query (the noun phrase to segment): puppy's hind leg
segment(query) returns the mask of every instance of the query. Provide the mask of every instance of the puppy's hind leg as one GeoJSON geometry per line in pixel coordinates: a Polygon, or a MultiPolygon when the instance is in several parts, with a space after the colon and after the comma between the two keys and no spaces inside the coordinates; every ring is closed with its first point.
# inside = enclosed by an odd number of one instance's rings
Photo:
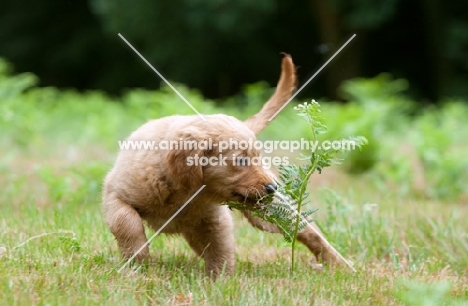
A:
{"type": "MultiPolygon", "coordinates": [[[[141,217],[133,207],[122,201],[114,195],[104,196],[104,213],[106,222],[117,241],[123,258],[128,259],[132,257],[147,241],[141,217]]],[[[138,262],[144,261],[150,253],[147,245],[135,256],[135,260],[138,262]]]]}
{"type": "Polygon", "coordinates": [[[309,223],[303,230],[299,232],[297,236],[297,240],[304,244],[316,257],[317,261],[322,262],[326,264],[333,265],[339,265],[343,262],[339,255],[334,248],[330,247],[329,242],[325,238],[318,226],[314,223],[309,223]]]}
{"type": "MultiPolygon", "coordinates": [[[[326,240],[322,239],[323,235],[317,225],[311,222],[308,226],[298,233],[297,240],[304,244],[315,256],[318,261],[327,264],[339,264],[341,261],[336,251],[331,248],[326,240]]],[[[254,217],[250,211],[242,211],[242,213],[254,227],[267,232],[274,233],[282,233],[280,229],[276,225],[262,220],[256,217],[254,217]]]]}

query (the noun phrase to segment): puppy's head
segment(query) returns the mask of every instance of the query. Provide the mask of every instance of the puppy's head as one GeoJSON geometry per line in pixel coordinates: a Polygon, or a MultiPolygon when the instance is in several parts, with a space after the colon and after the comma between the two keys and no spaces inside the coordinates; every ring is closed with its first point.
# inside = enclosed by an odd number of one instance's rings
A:
{"type": "Polygon", "coordinates": [[[274,193],[277,188],[273,175],[270,170],[264,167],[261,155],[259,151],[254,149],[246,149],[238,148],[234,146],[223,153],[223,164],[207,166],[203,168],[204,181],[208,188],[211,189],[211,193],[218,195],[219,199],[224,202],[229,201],[234,201],[247,203],[253,205],[266,196],[274,193]]]}
{"type": "Polygon", "coordinates": [[[190,142],[197,145],[190,149],[172,150],[167,155],[168,171],[174,182],[180,185],[176,188],[194,192],[202,186],[207,185],[202,193],[208,196],[207,200],[220,203],[228,201],[234,201],[255,203],[261,198],[276,191],[276,185],[273,174],[262,164],[261,152],[252,145],[256,140],[255,134],[244,124],[233,117],[222,115],[205,116],[207,121],[198,120],[192,121],[173,138],[181,140],[186,144],[190,142]],[[202,143],[207,144],[201,147],[202,143]]]}

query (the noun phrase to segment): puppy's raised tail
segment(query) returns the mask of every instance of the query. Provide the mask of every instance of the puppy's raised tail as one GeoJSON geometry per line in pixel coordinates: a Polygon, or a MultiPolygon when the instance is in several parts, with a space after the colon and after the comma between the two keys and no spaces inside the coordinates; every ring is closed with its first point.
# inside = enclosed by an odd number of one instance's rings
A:
{"type": "Polygon", "coordinates": [[[264,129],[268,124],[270,119],[290,98],[296,88],[297,82],[296,73],[296,69],[290,55],[286,54],[285,55],[282,61],[282,69],[280,78],[275,92],[265,104],[261,110],[256,114],[248,118],[245,123],[254,133],[258,133],[264,129]]]}

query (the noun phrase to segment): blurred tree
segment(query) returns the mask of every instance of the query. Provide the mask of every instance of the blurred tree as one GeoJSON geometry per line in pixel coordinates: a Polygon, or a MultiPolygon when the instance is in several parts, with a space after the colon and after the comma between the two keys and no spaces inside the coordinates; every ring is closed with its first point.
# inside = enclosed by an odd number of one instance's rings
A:
{"type": "Polygon", "coordinates": [[[311,0],[312,10],[317,21],[322,43],[326,43],[327,49],[330,48],[337,50],[353,33],[357,34],[357,39],[353,40],[354,47],[344,50],[343,54],[335,60],[326,71],[327,79],[327,91],[334,99],[338,98],[337,91],[340,83],[344,80],[361,75],[362,71],[363,57],[367,31],[378,28],[383,24],[394,17],[396,5],[399,0],[382,0],[378,1],[368,0],[356,0],[352,1],[346,0],[311,0]]]}
{"type": "Polygon", "coordinates": [[[269,0],[240,0],[236,1],[218,0],[140,0],[132,2],[120,0],[87,0],[89,2],[40,0],[2,0],[0,14],[0,55],[12,61],[18,71],[32,71],[40,76],[41,84],[82,89],[97,88],[118,94],[125,87],[157,88],[161,81],[125,44],[116,34],[120,32],[160,71],[169,79],[199,88],[206,96],[213,98],[235,94],[244,84],[265,80],[274,86],[279,73],[279,52],[291,53],[300,68],[298,72],[302,84],[355,32],[357,36],[314,80],[299,97],[336,97],[336,90],[340,81],[357,76],[371,77],[385,71],[410,80],[414,96],[435,101],[442,94],[468,95],[468,1],[446,0],[301,0],[291,1],[269,0]]]}
{"type": "Polygon", "coordinates": [[[93,0],[92,5],[95,12],[100,15],[109,34],[114,35],[119,32],[140,50],[149,61],[168,78],[202,89],[210,97],[228,95],[244,83],[265,79],[268,73],[277,77],[280,68],[272,69],[278,63],[279,53],[283,49],[275,50],[269,46],[264,33],[277,9],[277,0],[264,0],[254,1],[248,0],[230,1],[208,0],[189,0],[159,1],[143,0],[135,2],[120,0],[93,0]]]}
{"type": "Polygon", "coordinates": [[[445,71],[450,76],[444,83],[444,90],[441,94],[448,95],[464,96],[468,98],[468,1],[450,1],[450,4],[443,2],[446,12],[443,21],[439,23],[439,33],[443,40],[441,47],[441,52],[445,61],[445,71]]]}
{"type": "Polygon", "coordinates": [[[338,45],[353,33],[357,33],[358,37],[355,48],[346,52],[344,56],[336,60],[327,72],[328,93],[332,93],[344,79],[357,75],[373,76],[380,71],[389,71],[397,76],[410,79],[415,96],[435,101],[443,95],[456,94],[468,96],[468,88],[465,84],[468,80],[468,52],[468,21],[468,1],[408,0],[404,1],[394,0],[334,0],[330,1],[320,0],[311,0],[313,9],[316,14],[322,40],[333,46],[338,45]]]}
{"type": "Polygon", "coordinates": [[[322,54],[321,62],[326,60],[355,32],[358,37],[324,69],[325,80],[315,80],[326,90],[312,92],[339,98],[336,91],[341,81],[358,76],[373,76],[383,71],[390,71],[398,77],[408,77],[415,85],[414,95],[434,101],[438,99],[441,93],[454,92],[461,86],[448,86],[456,83],[449,65],[457,61],[456,67],[463,66],[467,22],[449,23],[446,28],[445,6],[461,6],[452,0],[450,5],[442,5],[440,0],[351,0],[301,0],[286,4],[280,0],[241,1],[209,0],[178,0],[173,2],[142,0],[133,4],[122,0],[91,0],[94,10],[102,17],[107,30],[114,34],[120,31],[127,34],[146,54],[148,58],[165,72],[170,78],[202,89],[209,96],[222,96],[234,93],[242,84],[266,78],[272,84],[277,73],[273,64],[278,51],[292,51],[296,62],[307,68],[301,78],[305,79],[321,64],[316,55],[322,54]],[[447,30],[455,42],[448,42],[447,30]]]}
{"type": "Polygon", "coordinates": [[[90,11],[86,2],[74,1],[67,1],[3,0],[0,12],[0,56],[4,56],[14,63],[16,71],[31,71],[39,75],[42,86],[72,87],[80,89],[92,88],[103,89],[115,92],[121,88],[114,85],[119,83],[118,78],[126,78],[128,86],[138,86],[138,83],[132,83],[130,75],[135,74],[135,68],[127,61],[121,61],[125,56],[125,51],[118,44],[102,34],[100,22],[90,11]]]}

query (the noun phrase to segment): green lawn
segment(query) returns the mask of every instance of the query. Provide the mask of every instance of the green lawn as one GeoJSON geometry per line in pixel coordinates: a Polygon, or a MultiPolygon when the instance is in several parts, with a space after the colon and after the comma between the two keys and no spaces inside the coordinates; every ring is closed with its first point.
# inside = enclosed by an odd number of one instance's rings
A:
{"type": "Polygon", "coordinates": [[[70,162],[57,155],[53,160],[16,160],[3,164],[1,182],[3,186],[0,229],[1,235],[0,242],[3,252],[0,258],[0,305],[79,305],[83,304],[154,305],[289,305],[393,304],[429,305],[468,303],[468,240],[467,231],[468,207],[459,203],[397,198],[390,190],[386,192],[368,189],[369,177],[351,177],[331,169],[320,175],[315,175],[311,183],[312,200],[314,207],[320,207],[317,216],[331,243],[346,257],[354,263],[357,274],[345,268],[335,271],[316,272],[309,264],[311,256],[306,249],[300,246],[298,264],[294,273],[290,274],[290,247],[280,236],[257,231],[241,218],[237,218],[237,269],[235,275],[212,282],[204,278],[203,261],[196,257],[181,238],[160,236],[151,243],[152,262],[149,266],[125,270],[120,274],[116,272],[122,265],[114,239],[104,224],[100,208],[100,178],[105,174],[106,163],[87,162],[84,154],[83,160],[70,162]]]}

